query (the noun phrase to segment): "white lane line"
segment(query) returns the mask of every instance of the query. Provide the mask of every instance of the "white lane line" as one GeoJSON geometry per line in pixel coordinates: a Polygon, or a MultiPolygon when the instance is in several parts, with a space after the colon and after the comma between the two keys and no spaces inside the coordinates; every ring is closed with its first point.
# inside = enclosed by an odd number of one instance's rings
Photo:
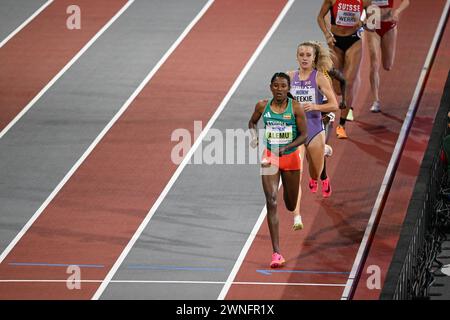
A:
{"type": "MultiPolygon", "coordinates": [[[[221,281],[180,281],[150,280],[112,280],[108,283],[131,284],[195,284],[206,285],[210,284],[217,285],[222,285],[227,282],[221,281]]],[[[233,285],[256,285],[287,286],[309,286],[332,287],[344,287],[346,284],[332,283],[313,283],[291,282],[293,283],[285,282],[234,282],[233,285]]],[[[100,283],[104,280],[77,280],[73,279],[67,280],[33,280],[21,279],[19,280],[0,280],[0,283],[68,283],[66,282],[75,283],[100,283]]]]}
{"type": "Polygon", "coordinates": [[[236,261],[234,266],[228,277],[226,282],[219,295],[217,299],[220,300],[224,300],[232,284],[234,284],[234,280],[254,240],[264,220],[267,213],[267,208],[268,207],[264,206],[255,225],[254,226],[236,261]]]}
{"type": "MultiPolygon", "coordinates": [[[[82,163],[100,140],[124,110],[121,110],[105,128],[71,169],[39,208],[11,242],[5,249],[0,256],[0,265],[5,258],[28,230],[52,200],[82,163]]],[[[103,34],[116,19],[120,17],[120,16],[135,0],[129,0],[126,4],[85,46],[52,80],[27,106],[0,134],[0,138],[11,128],[13,124],[19,120],[20,118],[48,89],[94,42],[99,37],[103,34]]]]}
{"type": "Polygon", "coordinates": [[[92,45],[129,7],[135,0],[128,0],[128,2],[109,20],[107,24],[103,26],[87,44],[65,65],[47,84],[16,116],[0,133],[0,139],[23,117],[26,113],[64,74],[92,45]]]}
{"type": "MultiPolygon", "coordinates": [[[[180,167],[186,165],[186,161],[183,161],[155,203],[127,245],[124,249],[119,257],[92,298],[93,300],[97,300],[101,295],[123,261],[128,253],[143,231],[159,205],[176,179],[175,175],[180,173],[180,167]]],[[[180,36],[144,80],[138,88],[128,100],[119,112],[117,116],[110,123],[112,126],[116,120],[125,110],[137,96],[167,59],[183,40],[214,2],[214,0],[209,0],[197,15],[186,28],[180,36]]],[[[189,152],[188,154],[185,160],[189,157],[189,152]]],[[[106,133],[107,129],[103,131],[106,133]]],[[[106,128],[109,129],[110,125],[106,128]]]]}
{"type": "Polygon", "coordinates": [[[127,245],[110,271],[104,281],[95,294],[92,299],[96,300],[100,298],[101,295],[128,254],[144,230],[158,208],[180,175],[184,168],[188,163],[206,135],[227,104],[247,73],[274,32],[290,7],[295,0],[290,0],[282,11],[273,25],[259,45],[239,75],[215,112],[199,136],[198,136],[193,145],[165,187],[141,224],[127,245]]]}
{"type": "MultiPolygon", "coordinates": [[[[2,253],[0,256],[0,265],[6,257],[44,210],[66,183],[74,173],[89,155],[102,138],[113,125],[130,104],[131,102],[143,88],[145,84],[149,79],[146,78],[120,109],[117,114],[116,114],[92,143],[85,152],[68,172],[48,197],[31,218],[2,253]]],[[[110,21],[97,35],[99,35],[109,27],[135,0],[129,0],[127,3],[110,21]]],[[[149,76],[153,75],[162,63],[161,60],[151,72],[149,76]]],[[[170,54],[171,47],[166,55],[170,54]]],[[[90,43],[93,43],[92,39],[90,43]]]]}
{"type": "MultiPolygon", "coordinates": [[[[222,301],[225,297],[235,278],[239,270],[250,247],[254,240],[267,213],[267,208],[264,206],[257,221],[248,238],[228,278],[217,299],[222,301]]],[[[294,2],[296,0],[290,0],[285,6],[263,41],[258,48],[253,58],[255,59],[260,53],[273,34],[274,33],[294,2]]],[[[281,180],[279,186],[281,186],[281,180]]]]}
{"type": "Polygon", "coordinates": [[[291,282],[293,283],[285,282],[279,282],[275,283],[269,282],[234,282],[231,284],[238,285],[273,285],[278,286],[276,285],[283,286],[312,286],[333,287],[341,287],[345,286],[345,284],[327,283],[301,283],[291,282]]]}
{"type": "MultiPolygon", "coordinates": [[[[44,202],[27,223],[8,246],[2,253],[0,256],[0,265],[6,257],[20,240],[45,209],[89,155],[96,146],[121,116],[150,80],[190,31],[195,24],[214,1],[215,0],[209,0],[208,2],[199,13],[167,51],[133,93],[110,121],[74,165],[68,172],[44,202]]],[[[131,0],[127,4],[121,11],[123,12],[135,0],[131,0]]]]}
{"type": "Polygon", "coordinates": [[[36,11],[25,21],[18,27],[12,32],[2,41],[0,43],[0,48],[2,47],[12,38],[19,32],[27,25],[38,15],[50,5],[54,0],[49,0],[44,4],[36,11]]]}
{"type": "Polygon", "coordinates": [[[357,283],[355,281],[362,270],[365,255],[370,243],[369,239],[373,236],[376,221],[381,212],[381,207],[389,188],[401,155],[402,151],[404,145],[417,109],[423,86],[430,68],[437,45],[438,41],[441,36],[450,5],[450,0],[447,0],[441,17],[420,76],[411,102],[404,121],[396,144],[385,175],[374,206],[363,238],[361,242],[348,280],[341,298],[341,300],[347,300],[352,298],[353,292],[357,283]]]}

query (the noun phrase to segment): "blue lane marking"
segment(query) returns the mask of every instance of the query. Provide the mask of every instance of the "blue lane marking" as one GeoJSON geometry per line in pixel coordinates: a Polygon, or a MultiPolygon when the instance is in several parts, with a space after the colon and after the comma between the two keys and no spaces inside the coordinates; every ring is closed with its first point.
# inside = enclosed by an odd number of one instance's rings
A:
{"type": "Polygon", "coordinates": [[[313,274],[329,274],[344,275],[348,275],[351,273],[349,272],[345,272],[329,271],[325,271],[305,270],[279,270],[261,269],[260,269],[255,270],[259,273],[266,275],[270,275],[273,273],[294,273],[313,274]]]}
{"type": "Polygon", "coordinates": [[[60,264],[42,263],[9,263],[9,265],[16,266],[38,266],[57,267],[63,267],[76,266],[86,268],[104,268],[104,265],[88,264],[60,264]]]}
{"type": "Polygon", "coordinates": [[[138,270],[151,270],[180,271],[205,271],[222,272],[226,270],[224,268],[220,268],[198,267],[176,266],[168,266],[146,265],[129,265],[125,268],[129,269],[138,270]]]}

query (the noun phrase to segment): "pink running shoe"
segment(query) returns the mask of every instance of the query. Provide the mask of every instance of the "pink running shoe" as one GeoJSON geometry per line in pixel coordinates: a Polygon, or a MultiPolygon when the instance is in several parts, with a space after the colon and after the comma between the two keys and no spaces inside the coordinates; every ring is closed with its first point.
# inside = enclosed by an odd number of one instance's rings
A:
{"type": "Polygon", "coordinates": [[[283,258],[281,254],[275,252],[275,253],[272,254],[272,260],[270,264],[270,267],[273,268],[278,268],[282,267],[285,263],[285,259],[283,258]]]}
{"type": "Polygon", "coordinates": [[[309,184],[309,188],[312,193],[316,193],[318,189],[318,181],[311,178],[310,179],[309,184]]]}
{"type": "Polygon", "coordinates": [[[330,181],[328,177],[324,180],[322,180],[322,194],[324,198],[329,198],[332,192],[330,181]]]}

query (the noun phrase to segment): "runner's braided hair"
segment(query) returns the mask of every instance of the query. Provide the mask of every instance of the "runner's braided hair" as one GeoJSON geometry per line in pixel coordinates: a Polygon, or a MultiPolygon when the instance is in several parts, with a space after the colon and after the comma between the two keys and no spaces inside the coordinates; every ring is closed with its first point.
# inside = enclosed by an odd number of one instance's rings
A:
{"type": "MultiPolygon", "coordinates": [[[[271,79],[271,83],[272,85],[276,78],[283,78],[287,80],[289,88],[290,88],[291,85],[290,80],[290,76],[283,72],[278,72],[274,74],[271,79]]],[[[293,95],[289,92],[288,92],[287,96],[292,99],[294,99],[293,95]]]]}
{"type": "Polygon", "coordinates": [[[287,80],[289,88],[290,86],[290,78],[286,73],[282,72],[278,72],[274,74],[271,79],[271,84],[273,84],[273,82],[274,82],[276,78],[283,78],[287,80]]]}

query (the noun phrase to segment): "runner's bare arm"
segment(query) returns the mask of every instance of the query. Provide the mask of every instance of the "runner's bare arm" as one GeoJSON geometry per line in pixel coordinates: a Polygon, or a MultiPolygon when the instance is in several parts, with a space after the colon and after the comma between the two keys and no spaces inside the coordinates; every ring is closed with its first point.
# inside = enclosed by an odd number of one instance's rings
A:
{"type": "Polygon", "coordinates": [[[258,145],[258,141],[257,124],[261,116],[268,101],[269,100],[261,100],[256,104],[255,109],[249,121],[248,126],[250,130],[251,137],[251,141],[250,143],[253,148],[254,148],[258,145]]]}
{"type": "Polygon", "coordinates": [[[400,5],[393,13],[393,17],[392,17],[395,22],[398,22],[399,20],[400,14],[410,5],[410,1],[408,0],[402,0],[401,4],[400,5]]]}
{"type": "Polygon", "coordinates": [[[367,10],[372,4],[372,0],[363,0],[363,7],[366,14],[364,20],[360,21],[360,26],[358,27],[363,27],[365,30],[370,31],[374,31],[367,26],[367,22],[372,15],[373,13],[368,12],[371,10],[367,10]]]}
{"type": "Polygon", "coordinates": [[[332,68],[332,69],[328,71],[328,73],[330,76],[338,81],[339,81],[342,96],[342,100],[338,107],[341,109],[345,109],[346,107],[346,97],[345,93],[346,89],[346,81],[344,76],[342,72],[339,70],[335,68],[332,68]]]}
{"type": "Polygon", "coordinates": [[[294,100],[292,103],[294,114],[296,118],[297,132],[297,136],[295,140],[289,144],[279,149],[279,153],[280,155],[284,153],[284,151],[293,148],[297,147],[305,143],[307,138],[307,126],[306,122],[307,122],[305,113],[303,109],[298,102],[294,100]]]}
{"type": "Polygon", "coordinates": [[[329,10],[332,6],[332,0],[324,0],[318,15],[317,18],[317,22],[324,35],[329,46],[333,46],[336,41],[333,34],[330,32],[332,31],[327,28],[326,20],[325,22],[325,17],[328,13],[329,10]]]}
{"type": "MultiPolygon", "coordinates": [[[[322,72],[318,72],[317,79],[317,83],[319,87],[321,92],[327,97],[327,103],[320,105],[313,105],[312,110],[318,110],[322,112],[331,112],[338,111],[338,105],[337,101],[336,96],[330,82],[325,76],[322,72]]],[[[305,109],[306,111],[307,107],[305,104],[305,109]]]]}

